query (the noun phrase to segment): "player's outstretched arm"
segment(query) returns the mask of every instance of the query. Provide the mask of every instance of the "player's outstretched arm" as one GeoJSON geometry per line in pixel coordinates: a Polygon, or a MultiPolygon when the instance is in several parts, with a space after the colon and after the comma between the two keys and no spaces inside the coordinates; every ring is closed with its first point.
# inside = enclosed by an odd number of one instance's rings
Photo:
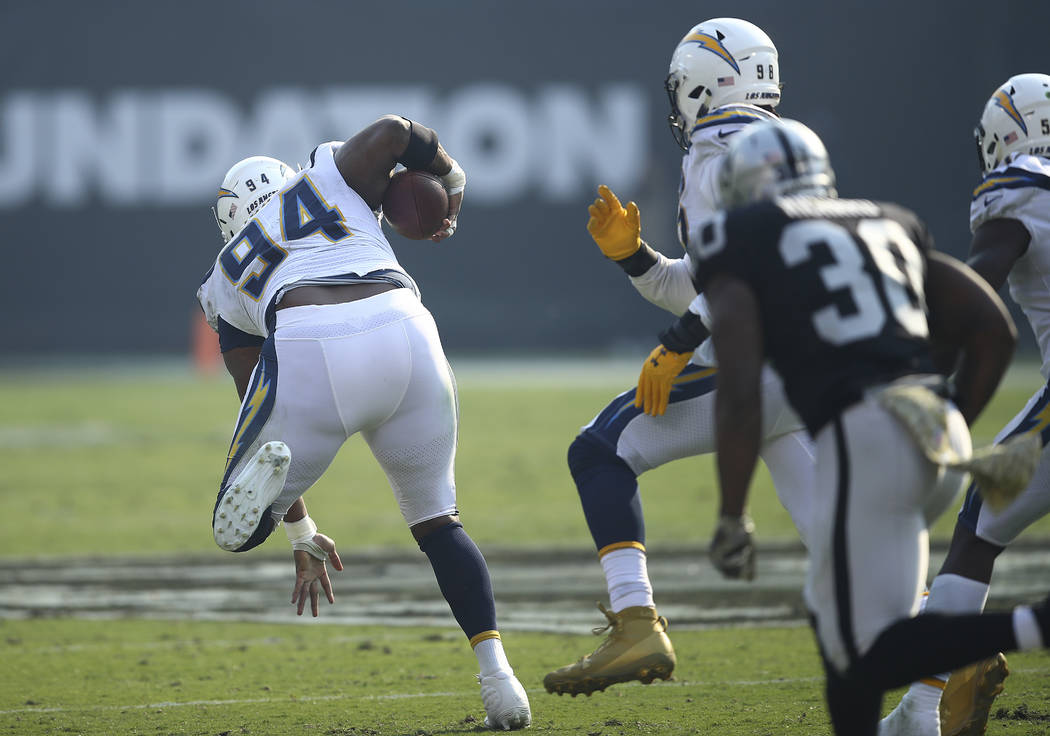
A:
{"type": "MultiPolygon", "coordinates": [[[[989,284],[994,291],[999,292],[1005,283],[1016,261],[1026,253],[1031,239],[1029,232],[1020,221],[1010,218],[997,218],[983,222],[974,233],[966,263],[989,284]]],[[[942,344],[935,344],[935,357],[939,372],[948,375],[954,371],[959,357],[957,350],[942,344]]]]}
{"type": "Polygon", "coordinates": [[[744,282],[734,277],[722,274],[710,278],[706,292],[712,318],[712,336],[719,361],[718,388],[716,394],[716,455],[721,499],[720,520],[709,550],[713,564],[727,577],[754,578],[753,525],[745,512],[751,478],[758,459],[761,435],[761,401],[760,378],[764,356],[762,331],[757,301],[751,288],[744,282]]]}
{"type": "Polygon", "coordinates": [[[931,252],[929,256],[926,283],[926,297],[929,313],[931,337],[936,344],[961,351],[960,363],[955,375],[955,402],[967,422],[972,425],[993,394],[1010,362],[1016,342],[1016,328],[1003,303],[985,280],[965,264],[943,253],[931,252]]]}
{"type": "Polygon", "coordinates": [[[1032,237],[1022,223],[1015,219],[998,218],[982,223],[974,233],[967,262],[972,269],[984,278],[996,293],[1002,288],[1014,264],[1027,250],[1032,237]]]}
{"type": "Polygon", "coordinates": [[[605,257],[617,264],[630,277],[633,287],[648,301],[677,315],[683,314],[697,295],[687,259],[670,259],[659,253],[640,238],[640,213],[634,201],[623,206],[617,196],[606,185],[599,185],[599,195],[588,208],[587,230],[605,257]]]}

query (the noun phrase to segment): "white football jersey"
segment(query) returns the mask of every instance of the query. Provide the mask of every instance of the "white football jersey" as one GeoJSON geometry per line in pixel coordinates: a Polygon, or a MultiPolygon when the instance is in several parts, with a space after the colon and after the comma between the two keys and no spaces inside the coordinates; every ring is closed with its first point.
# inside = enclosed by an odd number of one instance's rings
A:
{"type": "Polygon", "coordinates": [[[1050,160],[1026,154],[1014,154],[987,175],[973,193],[970,216],[972,232],[989,219],[1005,218],[1017,220],[1027,229],[1031,237],[1027,251],[1013,266],[1008,277],[1010,295],[1021,308],[1030,323],[1040,348],[1043,362],[1042,371],[1044,378],[1050,379],[1050,160]]]}
{"type": "MultiPolygon", "coordinates": [[[[776,115],[756,106],[744,104],[728,104],[710,111],[708,115],[698,119],[691,132],[690,147],[683,157],[678,210],[678,230],[679,240],[684,250],[690,223],[701,222],[721,210],[717,183],[719,170],[732,136],[750,123],[761,120],[776,119],[776,115]]],[[[659,254],[657,263],[643,275],[630,278],[635,287],[647,300],[677,315],[685,313],[696,298],[692,310],[700,315],[707,325],[710,321],[706,300],[702,295],[698,297],[692,281],[689,255],[673,259],[659,254]]],[[[694,362],[704,365],[717,365],[710,338],[697,349],[694,362]]]]}
{"type": "Polygon", "coordinates": [[[334,154],[342,142],[320,144],[311,155],[310,164],[269,199],[255,217],[223,248],[197,294],[210,326],[217,328],[218,317],[247,334],[268,336],[267,317],[276,298],[294,284],[331,283],[354,283],[369,273],[384,272],[384,280],[398,281],[418,293],[418,289],[399,263],[383,232],[378,216],[346,183],[335,164],[334,154]]]}

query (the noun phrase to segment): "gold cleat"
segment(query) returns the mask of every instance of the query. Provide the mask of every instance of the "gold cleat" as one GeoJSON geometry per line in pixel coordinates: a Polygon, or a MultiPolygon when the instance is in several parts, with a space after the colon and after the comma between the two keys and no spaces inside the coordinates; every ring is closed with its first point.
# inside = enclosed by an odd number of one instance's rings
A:
{"type": "Polygon", "coordinates": [[[611,629],[610,635],[592,652],[575,663],[546,674],[543,684],[549,693],[577,695],[601,691],[614,684],[636,680],[648,685],[655,679],[669,680],[676,664],[676,657],[671,643],[666,633],[668,626],[667,619],[658,615],[654,607],[628,607],[617,613],[610,612],[599,602],[598,607],[608,620],[608,625],[594,629],[593,633],[598,636],[611,629]]]}
{"type": "Polygon", "coordinates": [[[981,661],[955,671],[950,676],[941,699],[940,712],[942,736],[981,736],[985,734],[991,707],[995,699],[1004,689],[1003,682],[1009,673],[1006,658],[1000,653],[995,657],[981,661]]]}

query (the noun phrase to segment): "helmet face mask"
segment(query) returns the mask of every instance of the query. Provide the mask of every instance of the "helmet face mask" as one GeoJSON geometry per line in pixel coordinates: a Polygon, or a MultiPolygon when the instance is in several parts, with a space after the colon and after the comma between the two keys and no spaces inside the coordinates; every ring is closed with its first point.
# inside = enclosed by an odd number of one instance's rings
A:
{"type": "Polygon", "coordinates": [[[665,81],[665,87],[669,100],[671,110],[668,116],[668,123],[675,142],[685,151],[689,146],[689,127],[677,103],[677,92],[682,80],[669,73],[665,81]]]}
{"type": "Polygon", "coordinates": [[[768,36],[754,24],[736,18],[715,18],[694,26],[677,45],[673,53],[665,83],[671,109],[668,120],[674,139],[683,149],[687,149],[692,126],[712,109],[731,103],[743,103],[773,107],[779,103],[781,86],[777,50],[768,36]]]}
{"type": "Polygon", "coordinates": [[[225,243],[242,229],[270,198],[275,193],[281,189],[288,180],[294,177],[295,173],[288,165],[276,159],[263,156],[253,156],[237,162],[226,174],[218,191],[216,203],[212,211],[225,243]]]}
{"type": "Polygon", "coordinates": [[[986,174],[1000,165],[1010,155],[1016,153],[1026,153],[1050,158],[1050,75],[1029,73],[1013,76],[996,90],[986,103],[974,132],[981,172],[986,174]]]}
{"type": "Polygon", "coordinates": [[[776,197],[802,195],[836,197],[835,176],[826,149],[818,136],[806,126],[794,120],[770,120],[753,123],[733,137],[719,174],[719,188],[722,205],[727,208],[737,207],[776,197]]]}

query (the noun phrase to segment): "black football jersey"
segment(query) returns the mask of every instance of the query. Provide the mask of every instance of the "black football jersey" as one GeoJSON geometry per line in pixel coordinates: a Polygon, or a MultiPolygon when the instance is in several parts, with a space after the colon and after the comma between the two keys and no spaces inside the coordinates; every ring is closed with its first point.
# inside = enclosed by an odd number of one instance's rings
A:
{"type": "Polygon", "coordinates": [[[926,255],[932,248],[932,238],[916,214],[891,203],[810,197],[787,197],[721,213],[692,231],[687,248],[693,262],[695,283],[699,291],[714,274],[727,272],[749,283],[758,299],[766,355],[783,379],[788,398],[813,435],[843,409],[861,399],[865,389],[908,374],[932,372],[925,295],[926,255]]]}

